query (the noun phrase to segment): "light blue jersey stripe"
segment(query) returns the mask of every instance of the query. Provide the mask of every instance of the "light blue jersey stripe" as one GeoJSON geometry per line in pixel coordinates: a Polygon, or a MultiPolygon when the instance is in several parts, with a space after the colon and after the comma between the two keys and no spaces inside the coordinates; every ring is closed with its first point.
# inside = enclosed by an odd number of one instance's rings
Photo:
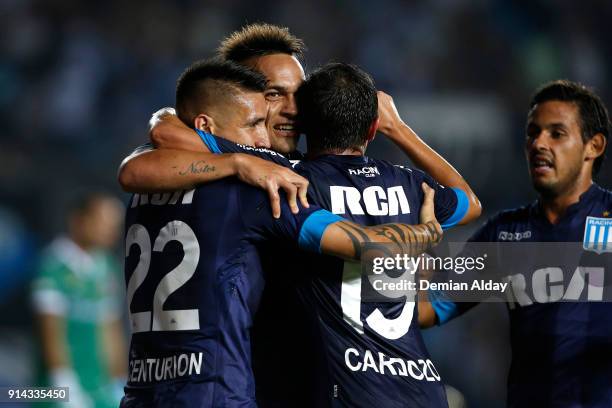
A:
{"type": "Polygon", "coordinates": [[[466,214],[469,208],[469,200],[466,193],[462,190],[458,188],[451,188],[455,193],[457,197],[457,205],[453,214],[446,221],[441,224],[443,230],[450,228],[458,224],[463,218],[466,214]]]}
{"type": "Polygon", "coordinates": [[[213,135],[198,129],[194,129],[198,134],[202,140],[209,149],[212,152],[218,154],[222,153],[217,144],[215,139],[213,135]]]}
{"type": "Polygon", "coordinates": [[[589,248],[590,243],[589,242],[592,226],[591,224],[588,224],[585,234],[583,244],[585,248],[589,248]]]}
{"type": "Polygon", "coordinates": [[[320,253],[321,251],[320,247],[322,236],[326,228],[331,224],[343,220],[343,218],[326,210],[319,210],[312,213],[304,222],[300,231],[298,244],[300,248],[313,252],[320,253]]]}
{"type": "Polygon", "coordinates": [[[438,324],[441,325],[451,320],[458,315],[458,309],[456,304],[448,299],[448,298],[442,291],[436,290],[428,290],[428,297],[433,308],[437,316],[438,320],[438,324]]]}

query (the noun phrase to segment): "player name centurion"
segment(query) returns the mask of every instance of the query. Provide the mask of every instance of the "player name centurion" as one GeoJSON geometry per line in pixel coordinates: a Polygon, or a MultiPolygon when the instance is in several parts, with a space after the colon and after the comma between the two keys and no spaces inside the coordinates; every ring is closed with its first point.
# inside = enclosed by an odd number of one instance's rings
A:
{"type": "Polygon", "coordinates": [[[495,291],[504,292],[508,286],[508,282],[497,282],[493,280],[475,280],[471,282],[455,282],[451,280],[447,282],[431,282],[424,280],[419,280],[417,286],[417,282],[409,280],[385,279],[374,279],[372,283],[373,288],[378,291],[404,291],[427,290],[454,291],[495,291]]]}
{"type": "Polygon", "coordinates": [[[162,381],[169,380],[181,377],[187,377],[195,374],[200,375],[202,367],[203,353],[186,353],[159,358],[133,359],[129,360],[129,379],[131,383],[162,381]]]}

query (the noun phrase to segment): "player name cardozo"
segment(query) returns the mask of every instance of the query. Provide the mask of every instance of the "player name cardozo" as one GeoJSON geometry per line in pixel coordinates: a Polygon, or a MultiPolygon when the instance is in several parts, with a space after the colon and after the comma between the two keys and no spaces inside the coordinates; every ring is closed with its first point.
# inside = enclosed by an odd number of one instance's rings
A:
{"type": "Polygon", "coordinates": [[[345,364],[351,371],[355,372],[359,371],[363,372],[370,371],[383,375],[388,375],[406,377],[410,377],[416,380],[428,381],[432,382],[442,380],[434,365],[430,359],[407,360],[400,358],[391,358],[381,352],[374,352],[366,349],[362,354],[356,348],[347,348],[345,351],[345,364]]]}
{"type": "Polygon", "coordinates": [[[407,280],[396,280],[388,281],[383,278],[372,280],[372,287],[378,291],[412,291],[419,290],[463,291],[496,291],[503,292],[507,289],[509,282],[497,282],[493,280],[475,280],[471,282],[454,282],[451,280],[447,282],[431,282],[424,280],[419,280],[418,286],[415,281],[407,280]]]}
{"type": "Polygon", "coordinates": [[[202,372],[203,360],[203,352],[196,353],[184,353],[158,358],[129,359],[129,381],[132,383],[142,383],[171,380],[177,378],[184,377],[188,377],[192,375],[198,375],[202,372]]]}

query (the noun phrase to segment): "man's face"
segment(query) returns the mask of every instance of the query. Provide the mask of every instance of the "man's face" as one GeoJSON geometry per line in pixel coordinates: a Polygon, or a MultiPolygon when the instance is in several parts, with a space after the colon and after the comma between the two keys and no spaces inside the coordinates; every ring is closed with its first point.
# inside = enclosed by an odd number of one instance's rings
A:
{"type": "Polygon", "coordinates": [[[582,140],[578,107],[573,103],[552,100],[536,105],[528,115],[525,150],[530,174],[534,188],[540,193],[549,196],[557,196],[566,192],[576,185],[580,177],[590,177],[590,169],[585,162],[585,145],[582,140]]]}
{"type": "Polygon", "coordinates": [[[100,198],[90,204],[90,207],[80,214],[76,215],[73,219],[73,224],[76,233],[84,244],[92,248],[110,248],[114,246],[120,236],[121,230],[123,209],[121,204],[118,200],[108,197],[100,198]]]}
{"type": "Polygon", "coordinates": [[[295,101],[295,94],[305,77],[303,68],[296,58],[287,54],[272,54],[264,56],[252,58],[246,61],[246,65],[259,71],[265,75],[269,81],[266,91],[264,92],[265,98],[268,103],[268,111],[266,122],[272,149],[281,153],[285,154],[296,150],[299,137],[299,132],[296,128],[297,107],[295,101]]]}
{"type": "Polygon", "coordinates": [[[265,123],[267,111],[267,105],[262,93],[256,92],[238,92],[233,98],[232,103],[228,103],[214,113],[214,122],[211,128],[211,133],[236,143],[252,146],[270,148],[270,142],[265,123]]]}

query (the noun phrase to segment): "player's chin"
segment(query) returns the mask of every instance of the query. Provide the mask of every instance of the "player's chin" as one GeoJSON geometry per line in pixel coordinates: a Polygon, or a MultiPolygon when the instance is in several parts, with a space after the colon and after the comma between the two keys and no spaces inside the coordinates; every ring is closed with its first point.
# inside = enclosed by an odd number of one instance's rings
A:
{"type": "Polygon", "coordinates": [[[538,193],[546,195],[553,193],[557,190],[557,182],[550,177],[542,176],[536,176],[532,175],[531,180],[532,180],[532,184],[534,188],[538,193]]]}
{"type": "Polygon", "coordinates": [[[272,149],[282,154],[288,154],[294,152],[297,148],[299,140],[299,133],[298,135],[289,137],[276,137],[272,142],[272,149]]]}

